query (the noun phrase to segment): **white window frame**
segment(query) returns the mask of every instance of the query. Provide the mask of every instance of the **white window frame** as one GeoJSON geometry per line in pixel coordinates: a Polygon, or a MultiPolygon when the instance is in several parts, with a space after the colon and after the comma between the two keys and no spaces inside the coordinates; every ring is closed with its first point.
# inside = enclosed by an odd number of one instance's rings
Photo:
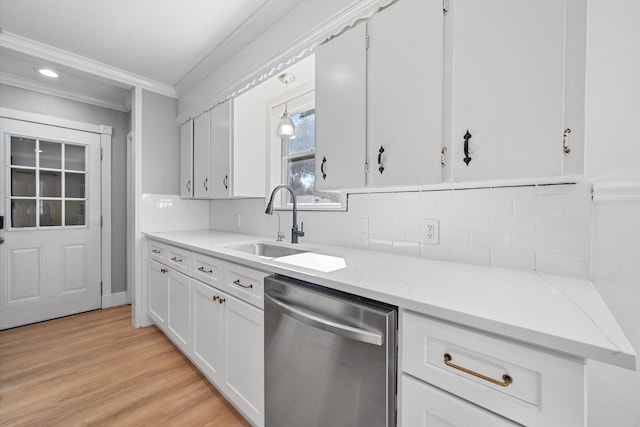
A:
{"type": "MultiPolygon", "coordinates": [[[[286,166],[287,159],[306,155],[310,152],[301,153],[294,155],[285,155],[286,142],[276,136],[276,129],[284,111],[285,101],[287,102],[288,112],[292,115],[315,108],[315,92],[314,81],[299,86],[295,89],[271,100],[267,105],[267,127],[269,146],[267,161],[267,180],[266,197],[269,198],[271,190],[276,186],[285,183],[287,179],[286,166]]],[[[347,197],[346,193],[336,191],[340,196],[340,203],[298,203],[297,210],[314,211],[347,211],[347,197]]],[[[282,192],[274,201],[274,210],[292,210],[292,204],[286,202],[289,193],[282,192]]]]}

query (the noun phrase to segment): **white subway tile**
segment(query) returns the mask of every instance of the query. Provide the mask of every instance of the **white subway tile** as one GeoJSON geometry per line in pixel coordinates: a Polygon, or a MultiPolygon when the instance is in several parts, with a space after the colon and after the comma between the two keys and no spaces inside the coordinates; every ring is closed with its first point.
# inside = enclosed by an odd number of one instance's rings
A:
{"type": "Polygon", "coordinates": [[[471,231],[471,246],[476,247],[480,247],[494,249],[507,249],[511,247],[511,233],[503,232],[493,232],[486,230],[482,231],[471,231]]]}
{"type": "Polygon", "coordinates": [[[513,212],[516,214],[558,214],[562,213],[563,205],[563,199],[561,195],[554,194],[552,195],[542,195],[520,196],[514,196],[513,203],[513,212]]]}
{"type": "Polygon", "coordinates": [[[485,248],[457,246],[458,247],[452,247],[452,254],[451,261],[479,265],[483,265],[487,266],[490,265],[490,250],[485,248]]]}
{"type": "Polygon", "coordinates": [[[536,193],[535,186],[515,186],[511,187],[496,187],[491,189],[491,194],[495,196],[502,196],[507,195],[511,196],[520,195],[532,195],[536,193]]]}
{"type": "Polygon", "coordinates": [[[511,196],[480,196],[478,197],[472,197],[471,202],[470,211],[473,213],[484,213],[507,214],[512,214],[512,206],[513,200],[511,196]]]}
{"type": "Polygon", "coordinates": [[[390,240],[378,239],[370,238],[369,241],[369,249],[372,250],[377,251],[392,252],[393,248],[393,242],[390,240]]]}
{"type": "Polygon", "coordinates": [[[497,266],[535,271],[535,253],[531,251],[521,251],[505,249],[491,249],[491,263],[493,266],[497,266]]]}
{"type": "Polygon", "coordinates": [[[590,214],[592,207],[592,190],[591,185],[585,185],[577,185],[568,192],[563,195],[563,212],[566,214],[590,214]]]}
{"type": "Polygon", "coordinates": [[[420,255],[425,258],[438,260],[449,261],[451,260],[451,252],[452,254],[451,246],[439,244],[441,245],[420,244],[420,255]]]}
{"type": "Polygon", "coordinates": [[[393,252],[399,254],[416,256],[420,255],[420,244],[416,242],[400,241],[393,241],[393,252]]]}
{"type": "Polygon", "coordinates": [[[513,233],[512,236],[512,249],[520,251],[529,251],[539,253],[558,254],[562,254],[562,240],[560,235],[554,234],[517,233],[513,233]]]}
{"type": "Polygon", "coordinates": [[[563,255],[536,254],[536,270],[542,272],[550,273],[554,274],[574,276],[584,278],[588,278],[589,276],[590,257],[579,257],[563,255]]]}
{"type": "Polygon", "coordinates": [[[577,235],[591,235],[591,215],[584,215],[539,215],[537,218],[537,229],[538,233],[570,234],[577,235]]]}
{"type": "Polygon", "coordinates": [[[591,253],[591,236],[580,236],[566,235],[562,237],[562,254],[575,256],[582,257],[589,257],[591,253]]]}
{"type": "Polygon", "coordinates": [[[564,194],[571,193],[574,189],[576,185],[574,184],[553,184],[549,185],[536,185],[536,194],[564,194]]]}
{"type": "Polygon", "coordinates": [[[451,219],[452,217],[452,224],[453,228],[473,231],[476,230],[489,230],[491,225],[490,216],[486,214],[457,214],[453,213],[451,219]]]}
{"type": "Polygon", "coordinates": [[[536,219],[535,215],[514,215],[496,214],[491,216],[491,230],[498,232],[535,232],[536,228],[536,219]]]}

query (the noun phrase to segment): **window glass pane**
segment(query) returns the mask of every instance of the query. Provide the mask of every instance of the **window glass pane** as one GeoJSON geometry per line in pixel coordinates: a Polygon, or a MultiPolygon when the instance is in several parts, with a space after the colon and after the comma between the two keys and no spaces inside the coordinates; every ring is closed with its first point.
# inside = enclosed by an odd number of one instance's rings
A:
{"type": "Polygon", "coordinates": [[[85,201],[65,201],[65,225],[85,225],[85,201]]]}
{"type": "Polygon", "coordinates": [[[65,144],[65,169],[81,171],[85,171],[85,146],[65,144]]]}
{"type": "Polygon", "coordinates": [[[11,169],[11,196],[36,197],[36,174],[35,170],[15,169],[11,169]]]}
{"type": "Polygon", "coordinates": [[[36,200],[22,200],[18,199],[16,200],[11,200],[11,225],[13,228],[32,227],[36,226],[36,200]]]}
{"type": "Polygon", "coordinates": [[[44,168],[61,169],[61,152],[62,144],[55,142],[44,141],[40,140],[39,150],[40,162],[39,167],[44,168]]]}
{"type": "Polygon", "coordinates": [[[11,136],[11,164],[14,165],[36,167],[36,157],[35,153],[36,141],[32,139],[11,136]]]}
{"type": "MultiPolygon", "coordinates": [[[[340,203],[340,198],[338,194],[318,191],[315,190],[315,158],[310,158],[294,159],[288,160],[287,169],[288,184],[292,186],[297,197],[298,204],[340,203]]],[[[290,203],[290,196],[287,196],[286,203],[290,203]]],[[[288,192],[282,192],[288,195],[288,192]]]]}
{"type": "Polygon", "coordinates": [[[85,198],[85,174],[75,173],[71,173],[67,172],[65,175],[65,197],[70,198],[85,198]]]}
{"type": "Polygon", "coordinates": [[[59,200],[40,200],[40,226],[62,226],[61,215],[61,206],[62,202],[59,200]]]}
{"type": "Polygon", "coordinates": [[[40,170],[40,197],[61,197],[61,172],[44,171],[40,170]]]}
{"type": "Polygon", "coordinates": [[[291,115],[291,117],[296,129],[296,138],[289,140],[287,147],[287,153],[288,155],[311,151],[315,149],[315,110],[310,110],[303,112],[291,115]]]}

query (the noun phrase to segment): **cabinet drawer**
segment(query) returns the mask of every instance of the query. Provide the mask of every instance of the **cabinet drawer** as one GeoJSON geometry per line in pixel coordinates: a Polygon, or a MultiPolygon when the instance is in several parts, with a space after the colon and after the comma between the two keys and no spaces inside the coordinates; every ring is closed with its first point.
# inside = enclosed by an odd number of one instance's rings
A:
{"type": "Polygon", "coordinates": [[[191,259],[192,265],[191,267],[192,277],[217,288],[222,288],[223,270],[224,263],[223,261],[213,257],[197,253],[191,253],[191,259]]]}
{"type": "Polygon", "coordinates": [[[263,272],[237,265],[228,263],[225,282],[225,291],[243,300],[260,308],[263,308],[263,298],[264,286],[263,279],[269,274],[263,272]]]}
{"type": "Polygon", "coordinates": [[[191,255],[189,251],[182,249],[174,247],[169,246],[167,253],[167,264],[176,270],[182,272],[183,274],[190,275],[190,268],[191,264],[190,261],[191,255]]]}
{"type": "Polygon", "coordinates": [[[402,390],[401,421],[403,426],[465,427],[469,426],[488,427],[514,427],[519,425],[450,394],[427,384],[405,374],[402,378],[402,390]]]}
{"type": "Polygon", "coordinates": [[[167,257],[168,247],[162,243],[156,242],[152,240],[148,240],[148,256],[153,259],[166,264],[167,262],[167,257]]]}
{"type": "Polygon", "coordinates": [[[580,361],[562,356],[431,318],[405,311],[402,315],[402,370],[416,377],[517,422],[528,425],[552,425],[576,426],[584,424],[584,364],[580,361]]]}

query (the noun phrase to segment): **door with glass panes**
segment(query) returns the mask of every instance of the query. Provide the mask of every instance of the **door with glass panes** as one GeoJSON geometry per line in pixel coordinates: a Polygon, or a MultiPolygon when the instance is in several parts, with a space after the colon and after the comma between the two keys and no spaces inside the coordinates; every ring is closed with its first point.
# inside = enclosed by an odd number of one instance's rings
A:
{"type": "Polygon", "coordinates": [[[0,247],[0,329],[22,325],[94,309],[101,307],[101,261],[100,220],[101,210],[100,135],[92,133],[10,119],[0,118],[2,181],[0,187],[0,209],[5,217],[4,243],[0,247]]]}

